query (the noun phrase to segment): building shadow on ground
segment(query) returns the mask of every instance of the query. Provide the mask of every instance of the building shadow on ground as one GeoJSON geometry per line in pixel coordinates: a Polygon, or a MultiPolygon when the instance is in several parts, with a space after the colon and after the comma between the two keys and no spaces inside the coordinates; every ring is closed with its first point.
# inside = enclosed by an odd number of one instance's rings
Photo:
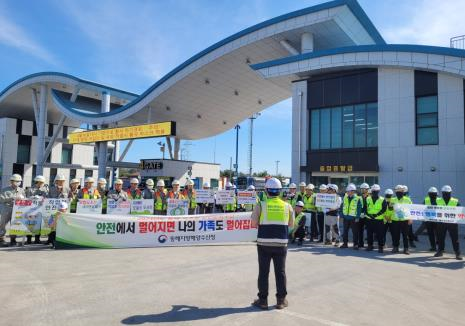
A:
{"type": "Polygon", "coordinates": [[[200,320],[216,318],[222,316],[234,314],[257,312],[261,311],[252,306],[237,308],[200,308],[195,306],[181,305],[173,305],[171,310],[169,311],[157,314],[141,315],[136,315],[128,317],[122,320],[121,323],[127,325],[138,325],[146,323],[176,322],[182,322],[200,320]]]}

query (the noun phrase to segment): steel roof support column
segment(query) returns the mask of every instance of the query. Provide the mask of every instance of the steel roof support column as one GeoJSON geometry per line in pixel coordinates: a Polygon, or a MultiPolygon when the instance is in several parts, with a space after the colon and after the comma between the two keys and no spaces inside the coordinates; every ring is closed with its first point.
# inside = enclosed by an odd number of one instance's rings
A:
{"type": "MultiPolygon", "coordinates": [[[[101,178],[106,178],[107,155],[108,142],[99,142],[98,145],[98,177],[101,178]]],[[[110,111],[110,94],[107,92],[102,92],[101,111],[102,113],[106,113],[110,111]]],[[[108,126],[104,125],[100,125],[100,129],[106,128],[108,126]]]]}
{"type": "Polygon", "coordinates": [[[174,160],[179,160],[180,143],[180,139],[176,137],[175,139],[174,148],[174,160]]]}
{"type": "Polygon", "coordinates": [[[40,98],[39,103],[38,122],[36,123],[37,127],[37,131],[38,139],[37,146],[36,165],[37,163],[36,171],[36,175],[43,175],[43,169],[45,149],[45,139],[47,120],[47,105],[48,87],[44,84],[40,84],[40,98]]]}

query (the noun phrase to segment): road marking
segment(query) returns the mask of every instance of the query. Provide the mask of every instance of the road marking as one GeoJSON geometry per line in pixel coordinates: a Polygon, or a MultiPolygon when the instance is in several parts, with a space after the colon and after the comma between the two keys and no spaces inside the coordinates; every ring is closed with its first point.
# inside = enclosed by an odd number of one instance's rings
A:
{"type": "Polygon", "coordinates": [[[323,319],[317,317],[309,316],[311,315],[306,315],[291,311],[287,309],[282,309],[284,310],[274,310],[275,312],[284,314],[302,319],[309,321],[313,321],[318,322],[324,325],[331,326],[349,326],[349,325],[341,323],[323,319]]]}

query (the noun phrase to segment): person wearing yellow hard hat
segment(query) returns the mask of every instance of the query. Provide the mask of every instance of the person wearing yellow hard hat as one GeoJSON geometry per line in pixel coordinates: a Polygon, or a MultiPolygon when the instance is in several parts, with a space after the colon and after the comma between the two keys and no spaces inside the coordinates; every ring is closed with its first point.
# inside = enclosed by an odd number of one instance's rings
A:
{"type": "MultiPolygon", "coordinates": [[[[21,188],[22,178],[19,174],[13,174],[10,178],[10,185],[7,187],[2,189],[0,193],[0,242],[3,246],[7,245],[4,242],[4,237],[6,233],[6,226],[11,220],[12,216],[12,212],[15,200],[22,199],[26,199],[26,194],[23,188],[21,188]]],[[[10,246],[16,246],[16,235],[10,235],[10,246]]]]}

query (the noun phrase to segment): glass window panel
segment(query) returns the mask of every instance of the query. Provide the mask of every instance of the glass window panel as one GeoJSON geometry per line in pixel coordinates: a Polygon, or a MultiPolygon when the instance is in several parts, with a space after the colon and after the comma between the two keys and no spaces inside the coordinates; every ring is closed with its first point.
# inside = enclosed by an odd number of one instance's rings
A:
{"type": "Polygon", "coordinates": [[[428,114],[422,114],[417,116],[417,126],[418,128],[423,127],[437,127],[437,114],[435,113],[430,113],[428,114]]]}
{"type": "Polygon", "coordinates": [[[359,148],[366,147],[366,112],[365,105],[363,104],[361,105],[355,105],[354,109],[354,113],[355,121],[354,120],[355,129],[354,146],[355,148],[359,148]]]}
{"type": "Polygon", "coordinates": [[[417,114],[432,113],[437,113],[438,109],[437,96],[430,96],[426,97],[423,97],[417,98],[417,114]]]}
{"type": "Polygon", "coordinates": [[[378,145],[378,108],[377,103],[369,103],[371,104],[367,104],[367,124],[366,129],[367,127],[367,147],[377,147],[378,145]]]}
{"type": "Polygon", "coordinates": [[[331,148],[342,148],[342,108],[338,107],[331,109],[331,148]]]}
{"type": "Polygon", "coordinates": [[[26,164],[30,162],[30,154],[32,137],[28,136],[20,135],[18,138],[17,162],[18,163],[26,163],[26,164]]]}
{"type": "Polygon", "coordinates": [[[319,149],[320,135],[319,137],[320,131],[320,127],[319,129],[320,123],[320,111],[318,110],[312,110],[311,113],[311,149],[315,149],[313,150],[319,149]]]}
{"type": "Polygon", "coordinates": [[[417,141],[418,145],[437,145],[438,143],[438,129],[437,127],[433,127],[431,128],[421,128],[417,129],[417,141]]]}
{"type": "Polygon", "coordinates": [[[364,177],[362,176],[354,176],[350,177],[350,182],[354,184],[358,187],[364,182],[364,177]]]}
{"type": "Polygon", "coordinates": [[[343,107],[343,148],[352,148],[353,146],[353,137],[354,119],[353,106],[347,106],[343,107]]]}
{"type": "Polygon", "coordinates": [[[331,109],[324,109],[320,110],[321,127],[320,136],[320,148],[323,149],[329,149],[330,147],[331,131],[331,109]]]}

